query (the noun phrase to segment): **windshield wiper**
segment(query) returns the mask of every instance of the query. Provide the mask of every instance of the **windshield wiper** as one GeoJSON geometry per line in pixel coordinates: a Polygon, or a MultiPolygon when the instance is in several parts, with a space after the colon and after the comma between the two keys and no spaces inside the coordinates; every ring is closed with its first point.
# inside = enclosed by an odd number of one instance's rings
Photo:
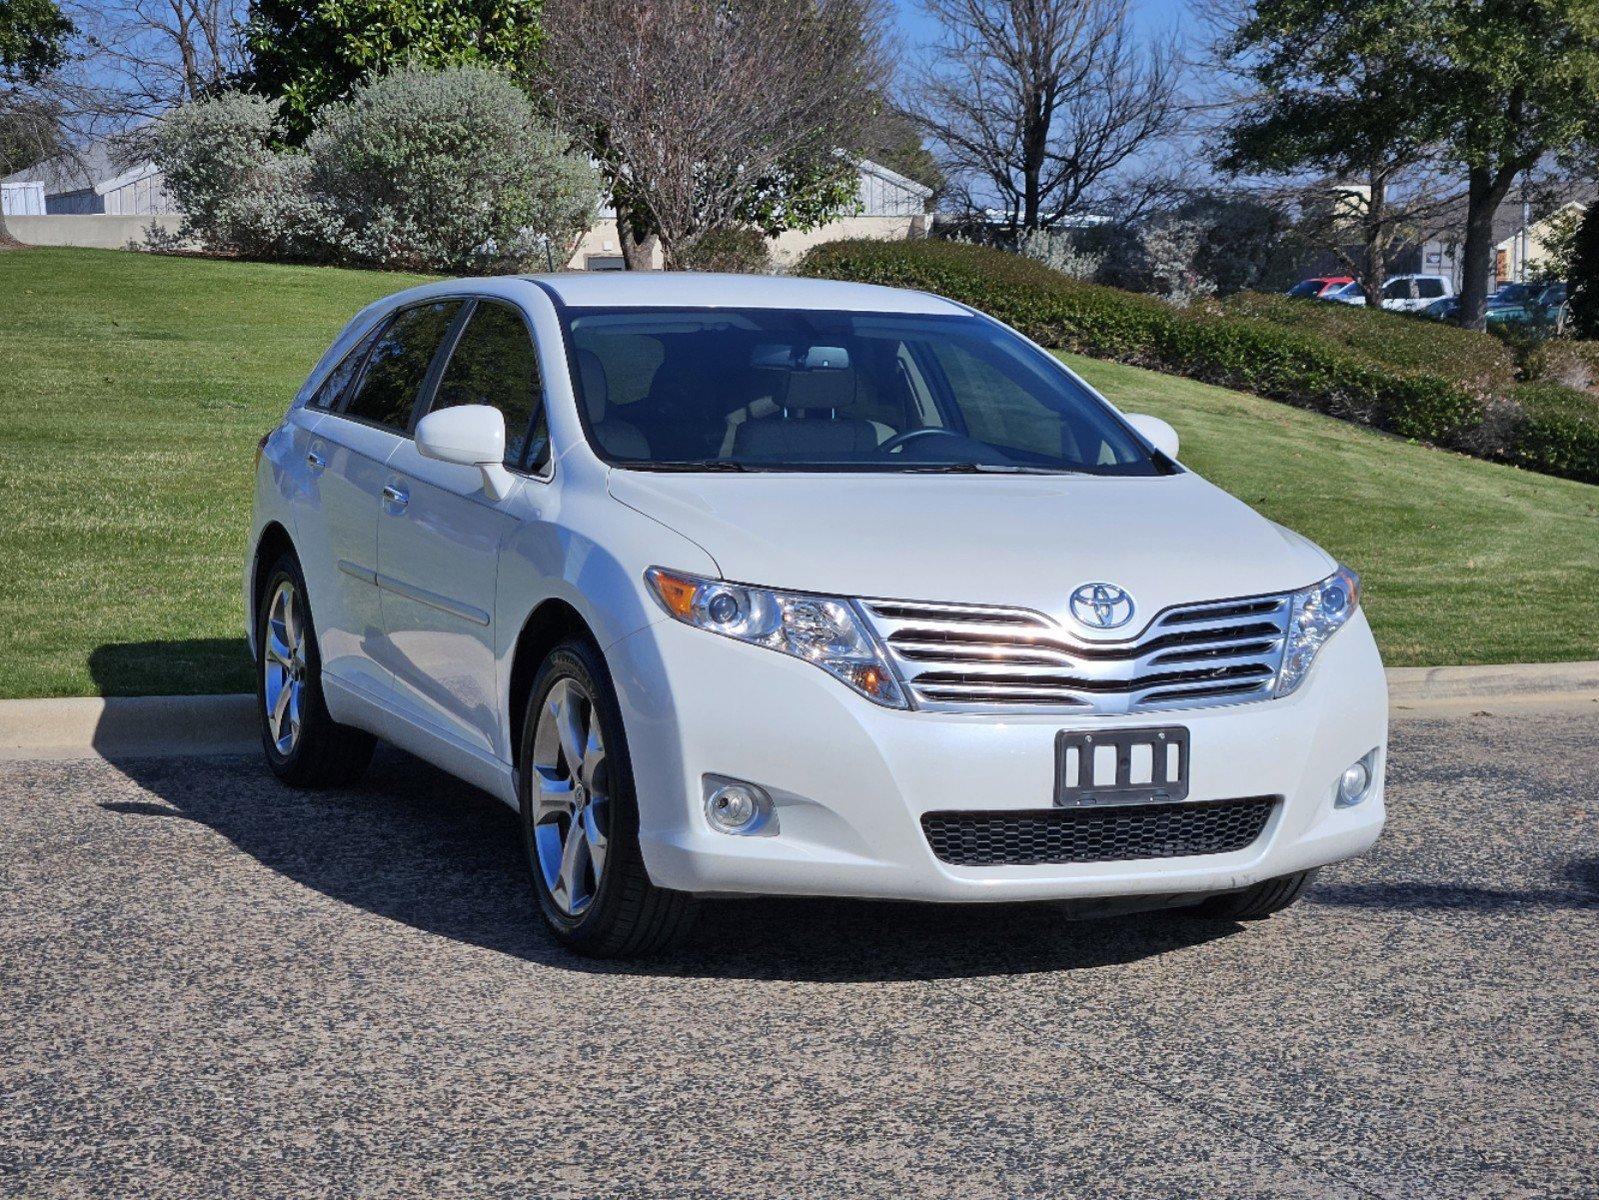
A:
{"type": "Polygon", "coordinates": [[[624,468],[651,471],[705,472],[716,471],[727,471],[742,472],[752,469],[740,462],[732,459],[718,458],[701,460],[646,462],[624,462],[615,464],[624,468]]]}
{"type": "Polygon", "coordinates": [[[993,464],[970,462],[927,464],[899,469],[909,473],[981,473],[1019,475],[1080,475],[1086,473],[1063,468],[1048,468],[1011,464],[993,464]]]}

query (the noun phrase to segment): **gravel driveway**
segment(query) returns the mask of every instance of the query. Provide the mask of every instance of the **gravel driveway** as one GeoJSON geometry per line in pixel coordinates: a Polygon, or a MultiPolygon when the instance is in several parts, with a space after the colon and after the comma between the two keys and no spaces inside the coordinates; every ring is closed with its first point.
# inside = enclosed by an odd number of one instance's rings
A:
{"type": "Polygon", "coordinates": [[[360,790],[317,798],[283,790],[251,759],[0,764],[0,1195],[26,1197],[512,1196],[1319,1197],[1595,1197],[1599,1191],[1599,717],[1592,712],[1406,721],[1394,727],[1388,834],[1368,858],[1329,870],[1304,904],[1254,926],[1142,916],[1067,923],[1053,906],[960,909],[823,902],[728,902],[709,908],[690,948],[662,964],[622,967],[572,959],[541,935],[525,890],[510,813],[398,753],[383,757],[360,790]]]}

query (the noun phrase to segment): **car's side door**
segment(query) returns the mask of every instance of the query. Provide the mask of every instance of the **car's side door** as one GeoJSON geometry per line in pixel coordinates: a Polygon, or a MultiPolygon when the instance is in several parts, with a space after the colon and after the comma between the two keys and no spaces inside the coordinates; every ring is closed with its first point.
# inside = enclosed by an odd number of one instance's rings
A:
{"type": "Polygon", "coordinates": [[[389,460],[410,429],[413,410],[432,363],[462,307],[463,300],[449,299],[409,306],[394,313],[377,334],[360,365],[358,377],[315,427],[307,456],[310,485],[317,493],[321,547],[302,545],[324,675],[377,699],[387,699],[392,691],[388,670],[375,661],[373,649],[383,630],[377,583],[377,524],[389,460]]]}
{"type": "MultiPolygon", "coordinates": [[[[478,755],[502,757],[494,633],[496,585],[500,550],[519,523],[516,489],[499,501],[485,491],[479,470],[424,458],[408,438],[389,460],[378,533],[378,558],[385,629],[382,660],[392,673],[396,707],[400,714],[478,755]]],[[[541,486],[548,473],[549,445],[537,351],[530,328],[516,305],[482,297],[472,302],[424,405],[426,412],[468,403],[499,408],[507,425],[505,467],[525,478],[517,487],[541,486]]]]}

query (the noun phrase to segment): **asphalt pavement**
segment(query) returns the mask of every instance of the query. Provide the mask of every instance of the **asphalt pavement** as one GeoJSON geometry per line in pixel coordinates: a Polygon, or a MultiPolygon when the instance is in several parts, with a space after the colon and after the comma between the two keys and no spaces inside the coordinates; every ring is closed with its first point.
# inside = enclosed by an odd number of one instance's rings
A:
{"type": "Polygon", "coordinates": [[[1599,1193],[1599,722],[1589,710],[1398,722],[1390,755],[1390,829],[1368,857],[1331,868],[1299,907],[1251,925],[1147,915],[1070,922],[1058,906],[956,908],[814,901],[739,901],[707,906],[695,940],[666,961],[627,967],[572,958],[541,933],[525,886],[512,815],[491,800],[399,754],[384,754],[359,789],[317,797],[281,789],[254,758],[0,763],[0,1195],[8,1197],[1089,1197],[1584,1198],[1599,1193]]]}

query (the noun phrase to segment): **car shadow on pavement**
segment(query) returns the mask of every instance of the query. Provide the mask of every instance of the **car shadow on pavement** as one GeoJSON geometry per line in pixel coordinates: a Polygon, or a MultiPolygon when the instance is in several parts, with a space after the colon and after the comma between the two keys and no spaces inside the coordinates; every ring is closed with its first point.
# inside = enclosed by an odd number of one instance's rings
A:
{"type": "Polygon", "coordinates": [[[1306,892],[1306,902],[1339,907],[1378,908],[1397,910],[1461,910],[1492,911],[1523,906],[1550,907],[1572,909],[1599,909],[1599,859],[1576,859],[1566,864],[1562,873],[1570,888],[1494,888],[1463,884],[1398,881],[1377,883],[1321,884],[1306,892]]]}
{"type": "Polygon", "coordinates": [[[868,982],[974,977],[1085,969],[1142,960],[1228,936],[1240,927],[1228,921],[1190,920],[1159,912],[1080,920],[1059,904],[948,906],[888,902],[787,899],[726,900],[703,904],[694,931],[681,949],[646,962],[620,963],[580,958],[560,947],[543,929],[529,890],[515,815],[496,800],[402,753],[382,749],[360,786],[332,793],[302,793],[281,786],[258,758],[132,759],[114,763],[148,797],[101,804],[106,811],[152,819],[187,819],[211,828],[257,862],[308,888],[385,919],[555,968],[599,973],[801,981],[868,982]]]}

